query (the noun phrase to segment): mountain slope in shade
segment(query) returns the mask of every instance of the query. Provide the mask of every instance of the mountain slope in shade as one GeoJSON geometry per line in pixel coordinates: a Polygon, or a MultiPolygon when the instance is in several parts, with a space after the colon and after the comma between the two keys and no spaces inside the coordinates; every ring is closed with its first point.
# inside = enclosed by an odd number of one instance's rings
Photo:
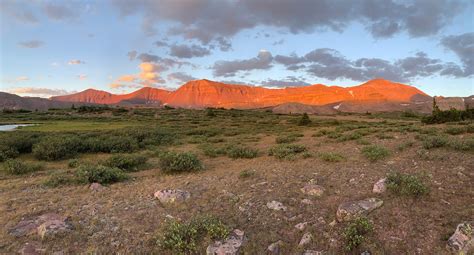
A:
{"type": "Polygon", "coordinates": [[[320,106],[345,101],[380,101],[409,102],[416,98],[430,98],[425,93],[414,87],[380,79],[376,79],[360,85],[352,87],[327,86],[319,84],[309,86],[278,89],[272,89],[260,87],[228,84],[206,80],[197,80],[188,82],[175,91],[169,91],[153,88],[143,88],[130,94],[116,95],[104,91],[88,90],[67,96],[51,97],[52,100],[68,102],[82,102],[102,104],[121,104],[125,103],[140,104],[165,104],[176,107],[191,108],[220,107],[245,109],[267,107],[290,103],[297,103],[320,106]]]}
{"type": "Polygon", "coordinates": [[[21,97],[16,95],[3,92],[0,92],[0,109],[18,109],[33,110],[31,111],[38,110],[46,110],[52,108],[65,108],[70,107],[75,103],[69,102],[64,102],[54,101],[42,98],[34,97],[21,97]]]}

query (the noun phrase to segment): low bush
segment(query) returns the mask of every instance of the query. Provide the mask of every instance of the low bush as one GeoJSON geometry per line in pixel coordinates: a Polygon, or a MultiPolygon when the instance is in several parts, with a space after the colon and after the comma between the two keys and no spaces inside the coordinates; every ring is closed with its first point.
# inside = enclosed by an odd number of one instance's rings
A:
{"type": "Polygon", "coordinates": [[[425,136],[421,138],[422,140],[422,142],[423,148],[428,149],[444,147],[444,146],[448,145],[448,138],[444,136],[425,136]]]}
{"type": "Polygon", "coordinates": [[[258,149],[234,145],[227,148],[226,153],[230,158],[235,158],[233,159],[240,158],[254,158],[258,156],[258,149]]]}
{"type": "Polygon", "coordinates": [[[302,126],[306,126],[310,124],[312,123],[310,122],[312,122],[307,113],[304,113],[300,119],[298,121],[298,125],[302,126]]]}
{"type": "Polygon", "coordinates": [[[474,151],[474,138],[466,138],[468,139],[463,139],[453,140],[449,141],[449,145],[452,149],[460,151],[474,151]]]}
{"type": "Polygon", "coordinates": [[[283,145],[278,145],[271,148],[269,152],[269,156],[274,156],[279,159],[294,159],[297,153],[298,154],[306,151],[306,147],[302,145],[292,144],[281,144],[283,145]]]}
{"type": "Polygon", "coordinates": [[[295,136],[278,136],[277,138],[276,136],[275,142],[278,144],[287,143],[291,143],[297,141],[297,137],[295,136]]]}
{"type": "Polygon", "coordinates": [[[37,159],[51,161],[65,159],[69,158],[77,154],[79,149],[81,145],[81,140],[75,137],[69,136],[47,136],[49,137],[44,137],[41,141],[33,146],[33,153],[37,159]]]}
{"type": "Polygon", "coordinates": [[[61,186],[76,184],[80,183],[80,179],[79,181],[76,176],[71,174],[66,174],[63,173],[59,174],[54,174],[47,179],[44,183],[45,186],[53,188],[61,186]]]}
{"type": "Polygon", "coordinates": [[[158,237],[156,242],[157,246],[163,249],[172,251],[175,254],[196,254],[203,253],[199,249],[206,237],[212,240],[218,240],[225,239],[230,233],[229,229],[223,222],[216,218],[211,216],[200,216],[202,217],[197,217],[188,222],[170,221],[164,228],[158,237]]]}
{"type": "Polygon", "coordinates": [[[165,173],[175,173],[188,172],[202,170],[203,166],[201,162],[194,153],[186,152],[180,153],[176,152],[166,152],[161,155],[160,160],[160,164],[161,170],[165,173]]]}
{"type": "Polygon", "coordinates": [[[75,168],[79,166],[80,164],[79,160],[77,159],[72,159],[68,161],[68,167],[71,168],[75,168]]]}
{"type": "Polygon", "coordinates": [[[337,153],[334,153],[330,152],[326,153],[322,152],[324,153],[319,153],[319,157],[324,161],[329,162],[340,162],[346,159],[341,155],[337,153]]]}
{"type": "Polygon", "coordinates": [[[111,167],[115,167],[126,171],[132,171],[130,172],[138,171],[138,167],[146,163],[147,159],[145,156],[134,154],[116,154],[114,155],[113,155],[104,162],[104,165],[111,167]]]}
{"type": "Polygon", "coordinates": [[[126,180],[128,177],[126,173],[122,170],[118,168],[105,166],[101,165],[82,165],[77,169],[76,174],[79,182],[84,183],[91,183],[110,184],[126,180]]]}
{"type": "Polygon", "coordinates": [[[18,151],[11,147],[3,145],[0,145],[0,162],[3,162],[9,159],[12,159],[18,157],[19,153],[18,151]]]}
{"type": "Polygon", "coordinates": [[[406,141],[408,142],[404,142],[398,145],[397,148],[399,151],[403,151],[408,148],[411,147],[413,147],[414,143],[414,141],[406,141]]]}
{"type": "Polygon", "coordinates": [[[248,178],[255,175],[256,171],[254,170],[244,170],[239,173],[239,178],[248,178]]]}
{"type": "Polygon", "coordinates": [[[366,218],[361,217],[354,220],[346,227],[343,234],[346,240],[346,250],[350,251],[357,247],[362,243],[363,243],[366,238],[365,235],[366,235],[373,231],[373,224],[366,218]]]}
{"type": "Polygon", "coordinates": [[[16,175],[20,175],[38,171],[42,169],[44,167],[43,166],[39,164],[27,163],[12,159],[9,159],[5,161],[4,166],[4,170],[9,174],[16,175]]]}
{"type": "Polygon", "coordinates": [[[462,134],[467,132],[467,128],[466,127],[452,126],[454,127],[449,127],[444,130],[445,133],[452,135],[457,135],[462,134]]]}
{"type": "Polygon", "coordinates": [[[212,145],[208,144],[203,144],[199,146],[198,146],[203,152],[206,156],[214,158],[220,156],[227,154],[225,148],[212,145]]]}
{"type": "Polygon", "coordinates": [[[375,145],[369,145],[371,146],[367,146],[362,149],[362,154],[371,161],[376,161],[385,158],[390,155],[390,151],[387,149],[381,146],[375,145]]]}
{"type": "Polygon", "coordinates": [[[420,177],[413,175],[405,174],[397,172],[389,174],[386,181],[388,190],[396,194],[413,196],[417,197],[426,194],[429,190],[427,186],[423,182],[420,177]]]}

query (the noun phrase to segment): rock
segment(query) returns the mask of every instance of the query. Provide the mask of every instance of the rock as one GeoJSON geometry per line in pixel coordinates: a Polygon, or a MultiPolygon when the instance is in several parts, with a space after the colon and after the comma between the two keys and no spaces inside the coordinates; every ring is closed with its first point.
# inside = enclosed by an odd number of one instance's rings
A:
{"type": "Polygon", "coordinates": [[[467,254],[474,250],[474,221],[472,222],[465,222],[457,225],[456,230],[452,236],[448,239],[448,243],[447,248],[453,251],[460,252],[460,254],[467,254]]]}
{"type": "Polygon", "coordinates": [[[106,187],[103,186],[99,183],[92,183],[89,187],[90,190],[93,191],[97,192],[102,190],[106,187]]]}
{"type": "Polygon", "coordinates": [[[323,253],[323,252],[311,250],[305,250],[302,255],[322,255],[323,253]]]}
{"type": "Polygon", "coordinates": [[[275,201],[271,201],[266,204],[267,208],[274,210],[279,210],[286,211],[287,209],[288,208],[281,203],[282,202],[275,201]]]}
{"type": "Polygon", "coordinates": [[[384,179],[381,179],[374,184],[373,189],[373,193],[379,193],[377,194],[383,193],[385,192],[387,188],[386,185],[386,178],[382,178],[384,179]]]}
{"type": "Polygon", "coordinates": [[[303,231],[306,227],[308,224],[308,222],[302,222],[304,223],[299,223],[295,225],[295,228],[301,231],[303,231]]]}
{"type": "Polygon", "coordinates": [[[301,192],[308,195],[315,196],[319,197],[320,196],[324,193],[325,189],[321,186],[314,184],[306,184],[302,189],[301,187],[301,192]]]}
{"type": "Polygon", "coordinates": [[[313,238],[312,234],[308,232],[304,234],[301,239],[299,243],[299,246],[304,246],[310,243],[313,238]]]}
{"type": "Polygon", "coordinates": [[[268,253],[273,255],[277,255],[281,254],[281,246],[284,244],[283,241],[280,240],[276,242],[269,245],[267,249],[268,253]]]}
{"type": "Polygon", "coordinates": [[[38,225],[37,231],[38,235],[43,239],[47,237],[56,235],[58,234],[67,232],[73,229],[72,225],[70,223],[68,218],[67,217],[63,217],[56,214],[50,214],[48,215],[44,215],[44,222],[39,226],[38,225]]]}
{"type": "Polygon", "coordinates": [[[38,255],[40,254],[45,250],[41,249],[41,248],[40,244],[35,242],[35,243],[26,242],[18,252],[19,254],[24,255],[38,255]]]}
{"type": "Polygon", "coordinates": [[[25,219],[21,221],[14,227],[8,231],[9,234],[17,237],[29,235],[37,233],[43,238],[45,235],[55,234],[59,232],[64,232],[72,229],[73,228],[69,221],[68,217],[61,216],[55,213],[47,213],[34,218],[25,219]]]}
{"type": "Polygon", "coordinates": [[[160,202],[165,203],[183,202],[190,198],[190,196],[191,196],[189,192],[177,189],[174,190],[170,189],[163,189],[165,190],[160,190],[154,193],[154,197],[156,197],[160,202]]]}
{"type": "Polygon", "coordinates": [[[314,203],[310,200],[308,199],[304,199],[300,202],[306,205],[311,205],[314,203]]]}
{"type": "Polygon", "coordinates": [[[244,242],[244,231],[239,230],[235,229],[229,236],[226,240],[222,241],[216,241],[208,246],[206,252],[207,255],[234,255],[239,254],[240,249],[244,242]]]}
{"type": "Polygon", "coordinates": [[[361,216],[364,216],[383,205],[383,200],[376,198],[369,198],[367,199],[350,202],[345,202],[340,205],[339,206],[336,213],[336,217],[339,222],[345,221],[349,221],[361,216]]]}

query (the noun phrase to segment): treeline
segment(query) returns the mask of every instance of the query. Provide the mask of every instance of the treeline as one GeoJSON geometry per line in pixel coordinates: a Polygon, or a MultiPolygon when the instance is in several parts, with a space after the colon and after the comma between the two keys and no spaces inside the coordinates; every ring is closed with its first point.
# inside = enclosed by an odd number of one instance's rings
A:
{"type": "Polygon", "coordinates": [[[469,109],[471,108],[467,107],[466,110],[459,110],[452,108],[449,110],[444,111],[440,110],[437,104],[435,99],[433,99],[433,110],[431,115],[423,117],[422,122],[426,124],[437,124],[449,122],[456,122],[470,120],[474,120],[474,109],[469,109]]]}

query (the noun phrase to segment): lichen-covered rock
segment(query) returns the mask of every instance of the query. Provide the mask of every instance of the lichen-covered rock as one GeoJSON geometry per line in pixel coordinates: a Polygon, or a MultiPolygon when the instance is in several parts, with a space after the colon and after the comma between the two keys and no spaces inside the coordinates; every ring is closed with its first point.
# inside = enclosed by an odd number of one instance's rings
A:
{"type": "Polygon", "coordinates": [[[68,218],[62,217],[60,218],[56,218],[48,219],[37,228],[37,232],[39,236],[43,239],[48,237],[67,232],[71,230],[72,230],[72,226],[69,222],[68,218]]]}
{"type": "Polygon", "coordinates": [[[447,246],[450,250],[458,252],[461,254],[468,254],[468,252],[474,251],[474,222],[465,222],[458,225],[454,233],[448,240],[447,246]]]}
{"type": "Polygon", "coordinates": [[[165,190],[160,190],[154,193],[154,197],[156,197],[160,202],[165,203],[183,202],[190,198],[190,196],[191,196],[189,192],[177,189],[163,189],[165,190]]]}
{"type": "Polygon", "coordinates": [[[103,186],[99,183],[92,183],[89,187],[90,190],[93,191],[97,192],[102,190],[106,187],[103,186]]]}
{"type": "Polygon", "coordinates": [[[226,240],[222,241],[216,241],[208,246],[206,252],[207,255],[234,255],[239,254],[240,249],[244,242],[244,231],[238,230],[240,229],[235,229],[229,236],[226,240]]]}
{"type": "Polygon", "coordinates": [[[345,202],[340,205],[339,206],[336,213],[336,217],[339,222],[345,221],[349,221],[361,216],[364,216],[383,205],[383,200],[376,198],[369,198],[362,200],[349,202],[345,202]]]}
{"type": "Polygon", "coordinates": [[[281,254],[281,246],[283,245],[283,241],[280,240],[276,242],[269,245],[267,248],[268,253],[272,255],[277,255],[281,254]]]}
{"type": "Polygon", "coordinates": [[[299,243],[299,246],[304,246],[310,243],[313,238],[313,235],[310,233],[308,232],[304,234],[301,239],[299,243]]]}
{"type": "Polygon", "coordinates": [[[306,184],[302,189],[301,187],[301,192],[308,195],[315,196],[319,197],[320,196],[324,193],[325,189],[321,186],[314,184],[313,184],[309,183],[311,184],[306,184]]]}
{"type": "Polygon", "coordinates": [[[386,184],[386,178],[383,178],[376,182],[373,187],[373,193],[378,193],[376,194],[384,193],[386,190],[387,189],[386,184]]]}
{"type": "Polygon", "coordinates": [[[320,251],[309,250],[305,250],[302,255],[321,255],[324,253],[320,251]]]}
{"type": "Polygon", "coordinates": [[[266,204],[267,208],[274,210],[280,211],[278,210],[286,211],[287,209],[288,208],[281,203],[282,202],[275,201],[271,201],[266,204]]]}
{"type": "Polygon", "coordinates": [[[47,213],[37,217],[21,220],[16,226],[9,230],[9,234],[17,237],[29,235],[37,233],[40,237],[44,238],[44,237],[56,234],[60,232],[65,232],[73,229],[68,217],[62,216],[55,213],[47,213]]]}
{"type": "Polygon", "coordinates": [[[295,225],[295,228],[301,231],[303,231],[306,227],[308,224],[308,222],[301,222],[303,223],[299,223],[295,225]]]}
{"type": "Polygon", "coordinates": [[[33,242],[26,242],[18,252],[21,255],[39,255],[44,252],[44,249],[42,249],[39,243],[33,242]]]}

